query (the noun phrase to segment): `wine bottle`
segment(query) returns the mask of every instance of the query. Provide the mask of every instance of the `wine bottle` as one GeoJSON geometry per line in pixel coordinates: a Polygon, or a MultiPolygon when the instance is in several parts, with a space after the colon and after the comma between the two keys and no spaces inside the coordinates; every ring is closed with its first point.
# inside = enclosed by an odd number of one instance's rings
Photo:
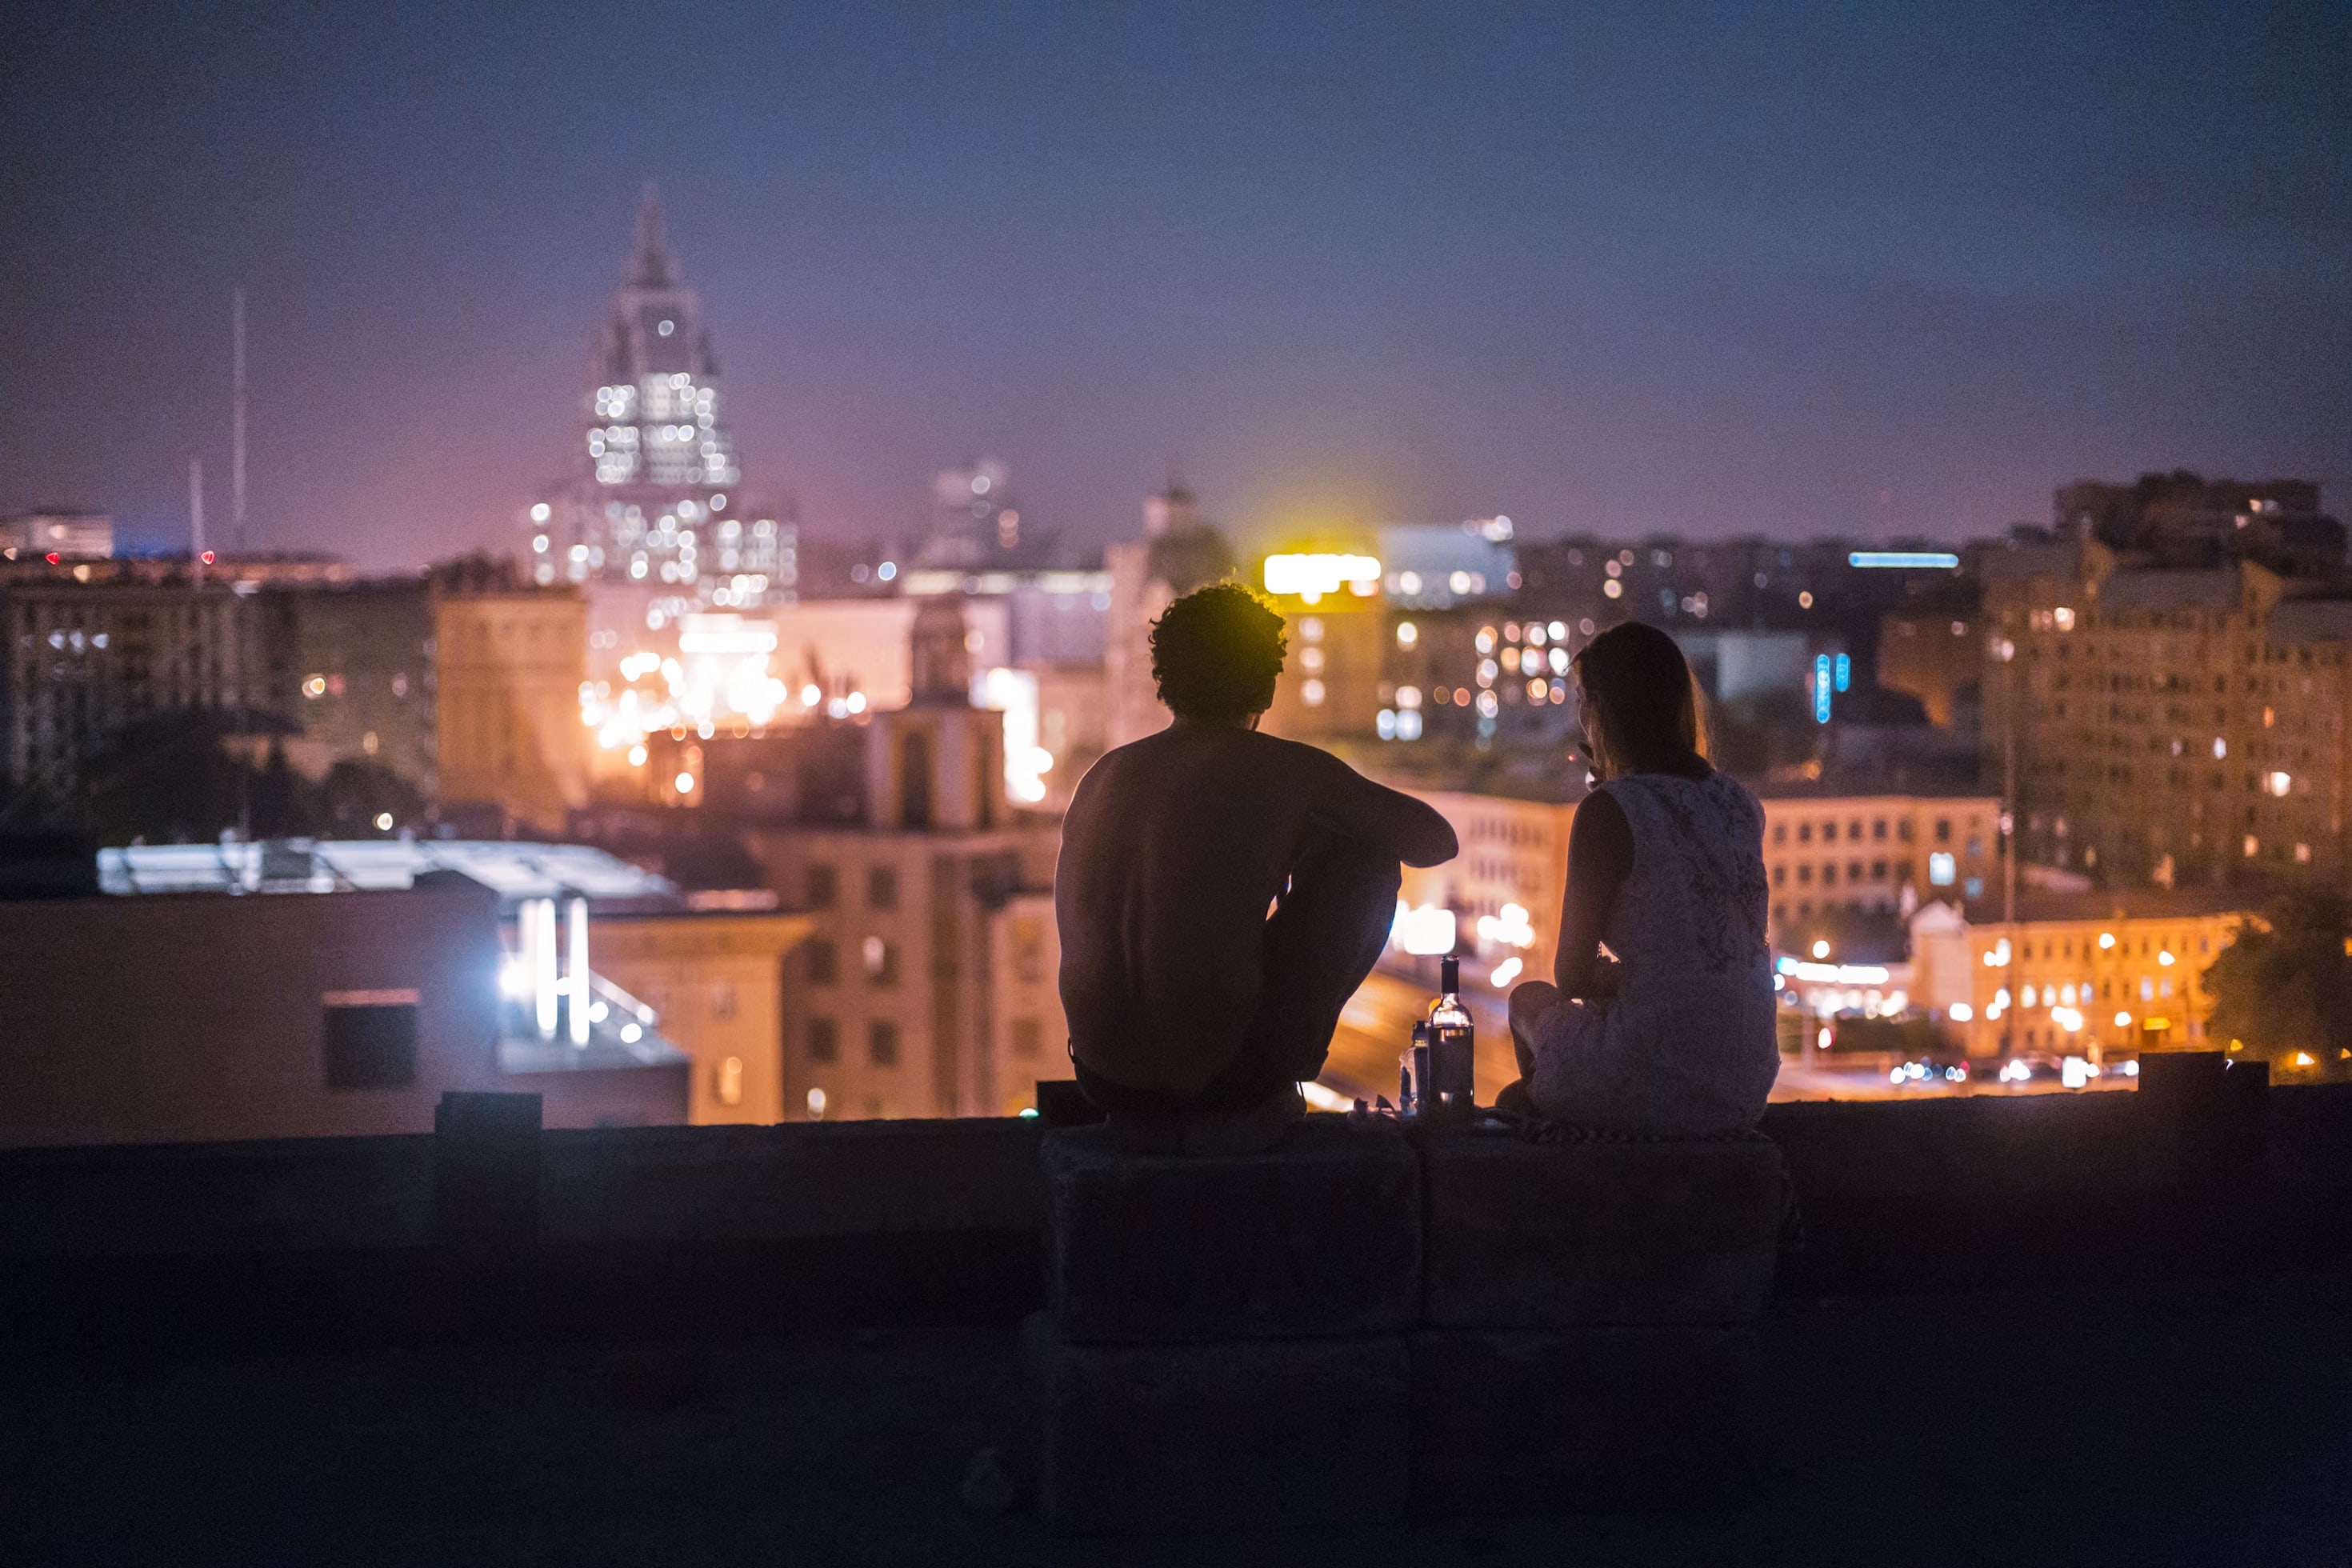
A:
{"type": "Polygon", "coordinates": [[[1449,955],[1441,961],[1441,994],[1428,1011],[1430,1073],[1423,1091],[1426,1110],[1467,1113],[1475,1102],[1475,1034],[1472,1017],[1459,997],[1459,960],[1449,955]]]}

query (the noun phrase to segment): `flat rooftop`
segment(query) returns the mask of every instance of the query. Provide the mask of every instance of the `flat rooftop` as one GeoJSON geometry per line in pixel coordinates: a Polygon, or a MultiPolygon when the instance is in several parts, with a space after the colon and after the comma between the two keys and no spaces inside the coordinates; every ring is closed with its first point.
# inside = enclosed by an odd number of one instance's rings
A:
{"type": "Polygon", "coordinates": [[[596,902],[633,902],[686,908],[687,898],[674,883],[601,849],[586,846],[499,840],[420,839],[296,840],[135,847],[99,850],[100,888],[107,894],[285,893],[406,889],[429,871],[456,871],[495,890],[504,901],[582,895],[596,902]]]}

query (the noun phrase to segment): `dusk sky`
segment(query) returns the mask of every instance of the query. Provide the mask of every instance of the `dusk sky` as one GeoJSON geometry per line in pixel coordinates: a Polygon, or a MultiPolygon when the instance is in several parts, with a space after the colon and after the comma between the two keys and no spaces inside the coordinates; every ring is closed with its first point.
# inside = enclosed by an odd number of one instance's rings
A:
{"type": "Polygon", "coordinates": [[[1025,516],[1094,542],[1136,532],[1139,498],[1178,467],[1213,514],[1259,540],[1309,520],[1444,520],[1507,510],[1528,531],[1964,535],[2046,515],[2053,484],[2161,467],[2321,479],[2339,516],[2352,494],[2352,7],[2147,7],[2053,20],[2041,7],[1753,11],[1342,5],[980,7],[848,5],[16,7],[0,107],[5,305],[0,305],[0,510],[47,503],[113,511],[138,549],[183,543],[188,458],[204,457],[215,537],[228,518],[230,288],[249,290],[254,542],[402,566],[478,545],[513,549],[519,507],[574,462],[589,342],[626,259],[639,187],[657,180],[687,281],[700,291],[750,494],[793,497],[816,533],[904,533],[922,517],[930,471],[987,453],[1006,458],[1025,516]]]}

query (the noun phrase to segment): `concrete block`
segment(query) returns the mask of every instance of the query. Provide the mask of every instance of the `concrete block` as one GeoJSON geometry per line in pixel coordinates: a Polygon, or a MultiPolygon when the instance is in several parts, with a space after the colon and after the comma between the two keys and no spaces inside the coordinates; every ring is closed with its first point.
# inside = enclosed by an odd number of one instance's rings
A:
{"type": "Polygon", "coordinates": [[[1038,1500],[1042,1519],[1057,1535],[1223,1531],[1391,1522],[1403,1516],[1408,1485],[1409,1360],[1402,1335],[1190,1345],[1112,1346],[1073,1343],[1055,1333],[1041,1315],[1029,1322],[1029,1342],[1041,1392],[1038,1500]]]}
{"type": "Polygon", "coordinates": [[[1596,1136],[1548,1143],[1508,1133],[1464,1131],[1430,1134],[1422,1143],[1426,1177],[1425,1322],[1433,1328],[1567,1328],[1601,1325],[1741,1324],[1756,1321],[1769,1296],[1780,1226],[1782,1187],[1780,1153],[1769,1139],[1644,1141],[1596,1136]]]}
{"type": "Polygon", "coordinates": [[[443,1241],[461,1244],[511,1243],[536,1236],[540,1215],[541,1098],[536,1094],[447,1091],[436,1106],[435,1131],[435,1194],[437,1232],[443,1241]]]}
{"type": "Polygon", "coordinates": [[[1571,1331],[1423,1331],[1412,1336],[1412,1508],[1420,1514],[1528,1513],[1738,1507],[1754,1500],[1765,1467],[1757,1351],[1751,1329],[1684,1328],[1603,1328],[1571,1331]]]}
{"type": "Polygon", "coordinates": [[[1391,1129],[1359,1130],[1318,1119],[1290,1130],[1276,1150],[1231,1156],[1142,1154],[1123,1149],[1110,1128],[1052,1132],[1044,1142],[1048,1194],[1049,1306],[1058,1332],[1076,1342],[1188,1342],[1402,1331],[1416,1321],[1421,1294],[1420,1166],[1410,1142],[1391,1129]]]}

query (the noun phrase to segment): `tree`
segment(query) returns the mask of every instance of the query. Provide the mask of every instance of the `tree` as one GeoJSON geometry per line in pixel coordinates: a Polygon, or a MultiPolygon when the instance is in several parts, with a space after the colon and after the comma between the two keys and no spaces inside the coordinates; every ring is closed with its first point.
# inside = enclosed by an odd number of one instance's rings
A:
{"type": "Polygon", "coordinates": [[[388,830],[380,825],[388,816],[394,828],[417,826],[425,812],[425,798],[409,780],[381,762],[366,758],[347,758],[334,763],[320,787],[313,830],[320,837],[362,837],[388,830]]]}
{"type": "Polygon", "coordinates": [[[103,844],[124,844],[140,836],[153,843],[215,839],[223,828],[241,826],[249,812],[253,771],[234,755],[228,743],[237,728],[229,717],[214,710],[190,709],[158,712],[131,721],[113,732],[85,762],[79,801],[88,828],[103,844]]]}
{"type": "Polygon", "coordinates": [[[2352,901],[2332,893],[2299,892],[2280,897],[2264,921],[2247,921],[2204,973],[2206,990],[2214,999],[2208,1023],[2209,1037],[2227,1043],[2235,1056],[2267,1061],[2275,1079],[2352,1079],[2352,901]]]}

